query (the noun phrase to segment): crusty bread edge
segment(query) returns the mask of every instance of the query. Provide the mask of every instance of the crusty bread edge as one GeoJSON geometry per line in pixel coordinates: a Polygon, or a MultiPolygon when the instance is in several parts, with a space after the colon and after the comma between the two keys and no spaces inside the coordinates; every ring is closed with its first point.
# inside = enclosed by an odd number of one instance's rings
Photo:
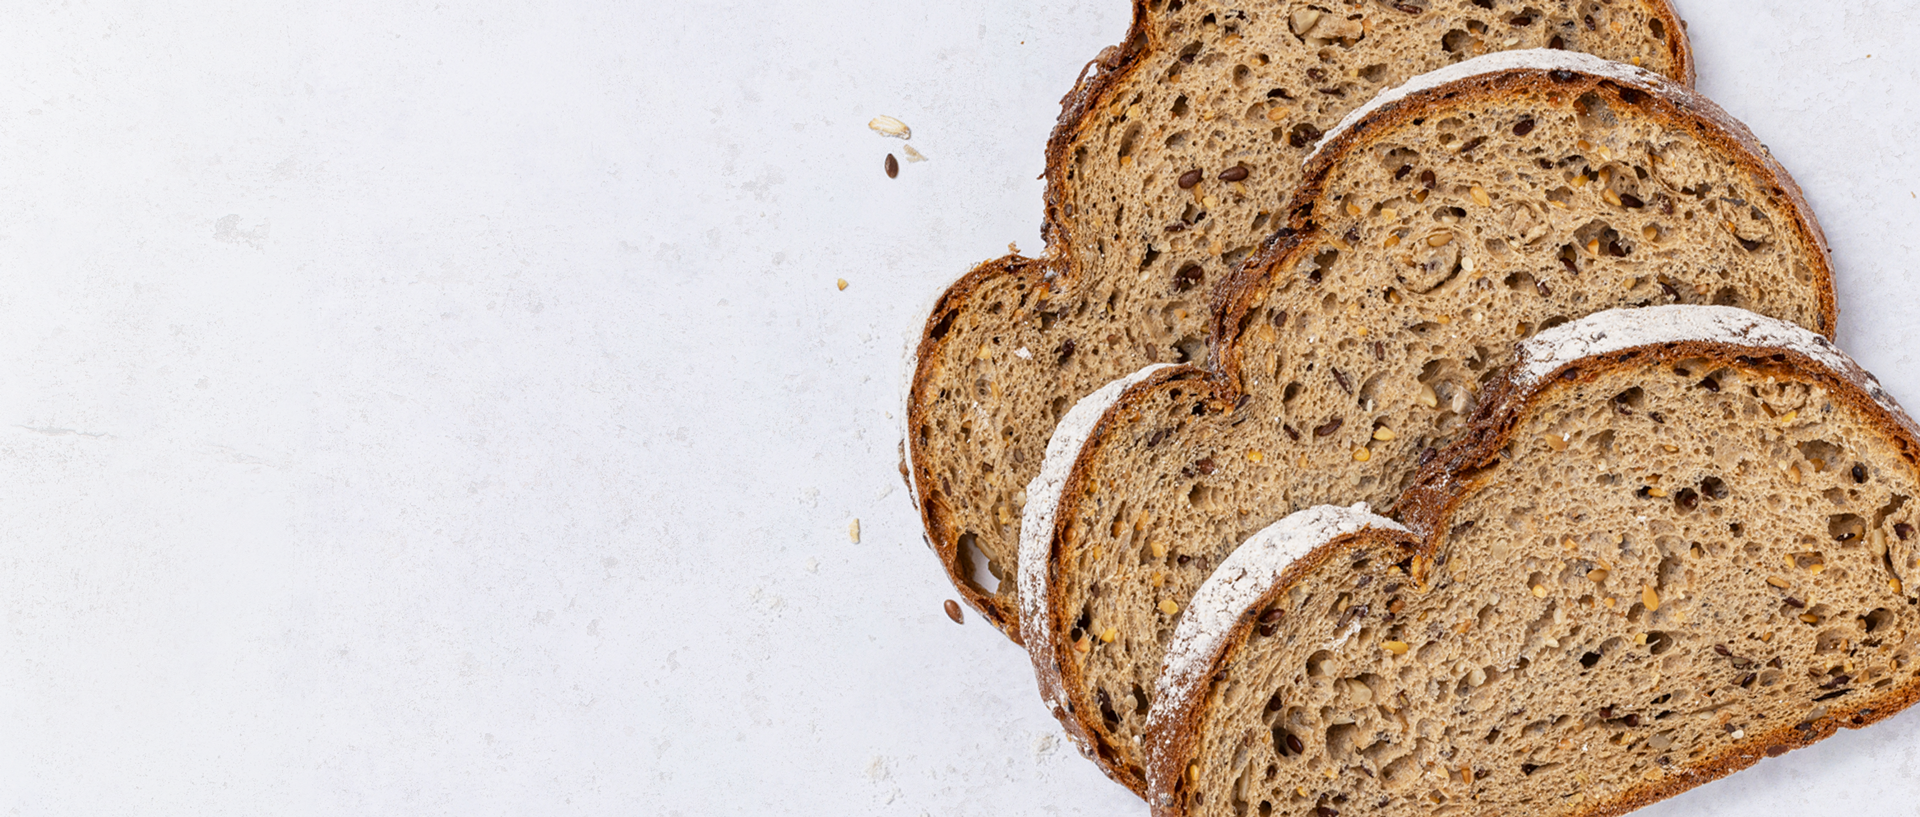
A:
{"type": "MultiPolygon", "coordinates": [[[[1153,390],[1170,387],[1175,380],[1204,382],[1209,402],[1222,407],[1235,405],[1242,396],[1239,332],[1270,277],[1292,269],[1320,235],[1310,215],[1314,199],[1323,193],[1333,166],[1351,153],[1365,150],[1367,134],[1381,132],[1379,117],[1397,123],[1430,114],[1436,105],[1495,98],[1511,93],[1555,92],[1578,95],[1597,88],[1621,103],[1622,78],[1530,68],[1500,70],[1420,91],[1386,107],[1331,140],[1315,159],[1289,210],[1289,225],[1271,236],[1254,261],[1243,267],[1217,296],[1211,367],[1205,370],[1183,367],[1136,384],[1119,398],[1081,450],[1096,446],[1115,419],[1138,410],[1153,390]]],[[[1782,182],[1764,194],[1775,195],[1785,210],[1798,216],[1792,229],[1816,249],[1816,289],[1825,336],[1831,336],[1835,315],[1831,268],[1824,237],[1787,173],[1758,149],[1747,130],[1695,92],[1648,73],[1654,80],[1638,90],[1654,115],[1667,123],[1691,125],[1698,137],[1727,151],[1759,178],[1782,182]]],[[[1061,716],[1071,733],[1113,777],[1138,791],[1139,772],[1114,764],[1111,742],[1082,694],[1069,694],[1072,705],[1061,716]]],[[[1083,492],[1077,489],[1082,469],[1076,467],[1060,500],[1050,550],[1048,609],[1057,611],[1061,585],[1053,574],[1065,521],[1076,517],[1083,492]]],[[[1050,656],[1034,662],[1043,688],[1076,692],[1086,687],[1075,668],[1061,665],[1050,656]]],[[[1065,649],[1065,632],[1056,612],[1048,627],[1054,642],[1049,652],[1065,649]]],[[[1024,640],[1030,651],[1036,649],[1031,636],[1024,640]]]]}
{"type": "Polygon", "coordinates": [[[942,496],[931,488],[938,475],[932,472],[931,452],[915,444],[916,430],[922,425],[930,397],[927,393],[949,326],[958,318],[957,309],[973,291],[989,279],[1002,276],[1027,277],[1039,284],[1049,259],[1033,259],[1012,254],[980,264],[945,291],[930,314],[917,348],[905,413],[906,455],[901,468],[922,523],[923,535],[940,560],[957,592],[989,623],[1016,643],[1022,643],[1016,611],[1004,608],[994,597],[977,591],[959,560],[957,531],[951,521],[950,510],[942,496]]]}
{"type": "Polygon", "coordinates": [[[1047,537],[1048,556],[1045,569],[1047,632],[1050,638],[1025,640],[1042,696],[1083,755],[1094,761],[1113,780],[1144,796],[1146,781],[1140,770],[1118,763],[1105,729],[1089,728],[1092,718],[1082,713],[1098,712],[1097,705],[1086,692],[1078,669],[1057,659],[1073,646],[1065,640],[1069,630],[1060,601],[1062,585],[1056,574],[1062,530],[1073,523],[1074,517],[1061,511],[1078,506],[1076,498],[1086,493],[1087,472],[1079,462],[1096,441],[1103,439],[1116,426],[1131,418],[1134,410],[1116,411],[1114,407],[1130,404],[1128,397],[1137,391],[1180,383],[1202,390],[1209,387],[1204,370],[1183,364],[1158,370],[1127,389],[1099,418],[1075,455],[1075,460],[1061,488],[1060,501],[1055,511],[1053,532],[1047,537]]]}
{"type": "MultiPolygon", "coordinates": [[[[1828,388],[1829,394],[1861,412],[1871,425],[1886,434],[1916,471],[1920,471],[1920,426],[1902,409],[1885,405],[1870,396],[1876,382],[1856,364],[1837,370],[1804,353],[1777,346],[1753,346],[1693,339],[1627,348],[1579,359],[1528,385],[1502,376],[1476,414],[1471,432],[1427,464],[1400,503],[1404,523],[1422,538],[1414,557],[1415,580],[1423,580],[1452,512],[1478,484],[1474,477],[1496,462],[1526,413],[1557,386],[1590,381],[1610,365],[1661,364],[1699,358],[1752,369],[1771,368],[1805,374],[1828,388]]],[[[1678,769],[1670,778],[1632,788],[1609,801],[1586,804],[1571,813],[1575,817],[1616,817],[1752,766],[1762,758],[1809,746],[1845,728],[1864,728],[1920,702],[1920,678],[1824,717],[1741,739],[1731,750],[1678,769]]],[[[1201,705],[1208,697],[1214,681],[1197,684],[1185,699],[1167,704],[1175,709],[1164,723],[1179,727],[1168,733],[1150,734],[1146,741],[1153,789],[1147,799],[1155,817],[1185,817],[1185,804],[1169,794],[1162,799],[1162,785],[1176,780],[1192,756],[1201,705]]],[[[1267,607],[1320,565],[1391,533],[1372,530],[1328,541],[1288,569],[1269,592],[1247,608],[1216,654],[1208,671],[1216,677],[1246,643],[1254,612],[1267,607]]]]}
{"type": "MultiPolygon", "coordinates": [[[[997,599],[975,590],[959,564],[956,532],[944,503],[935,503],[929,482],[917,476],[931,473],[931,454],[913,443],[913,432],[925,415],[927,375],[946,334],[935,330],[956,318],[955,309],[966,296],[990,279],[1005,276],[1026,277],[1036,300],[1043,299],[1052,280],[1076,278],[1078,269],[1062,248],[1071,242],[1063,215],[1069,181],[1064,176],[1065,161],[1088,116],[1137,70],[1144,55],[1157,44],[1147,0],[1134,0],[1131,24],[1121,44],[1108,47],[1082,69],[1082,74],[1062,100],[1062,110],[1047,143],[1042,237],[1047,243],[1047,253],[1035,260],[1012,254],[978,264],[945,291],[922,328],[904,414],[908,434],[901,466],[911,499],[921,518],[923,532],[957,591],[982,617],[1016,643],[1022,642],[1016,611],[1004,609],[997,599]]],[[[1669,0],[1639,0],[1666,26],[1668,50],[1679,75],[1673,79],[1690,87],[1696,82],[1695,61],[1686,26],[1669,0]]]]}
{"type": "MultiPolygon", "coordinates": [[[[1632,347],[1587,357],[1562,366],[1528,386],[1508,375],[1500,378],[1473,419],[1471,431],[1425,466],[1400,501],[1403,522],[1426,537],[1415,568],[1430,569],[1432,556],[1455,509],[1480,483],[1477,476],[1496,463],[1523,418],[1558,386],[1589,382],[1610,366],[1660,364],[1703,358],[1725,366],[1798,373],[1827,387],[1829,395],[1857,410],[1871,426],[1885,434],[1916,472],[1920,474],[1920,427],[1902,408],[1881,403],[1871,396],[1878,383],[1849,359],[1839,371],[1805,353],[1788,348],[1695,340],[1683,340],[1632,347]]],[[[1841,728],[1863,728],[1920,702],[1920,678],[1817,719],[1744,738],[1729,751],[1680,768],[1671,778],[1633,788],[1608,802],[1595,803],[1574,813],[1580,817],[1615,817],[1741,770],[1766,757],[1805,747],[1834,734],[1841,728]]]]}
{"type": "Polygon", "coordinates": [[[1060,176],[1060,158],[1082,131],[1083,121],[1120,82],[1134,72],[1153,39],[1146,0],[1135,0],[1132,20],[1122,45],[1108,47],[1084,66],[1072,89],[1061,99],[1062,110],[1048,141],[1045,175],[1047,182],[1041,231],[1048,249],[1040,259],[1011,254],[978,264],[943,293],[929,315],[920,336],[905,415],[907,433],[903,471],[928,540],[960,595],[986,620],[1016,643],[1023,643],[1016,610],[1006,609],[999,600],[975,589],[959,562],[957,535],[944,502],[938,502],[929,482],[916,476],[931,473],[931,453],[913,444],[914,432],[924,418],[930,372],[951,322],[958,318],[957,309],[971,293],[990,280],[1003,277],[1026,279],[1036,301],[1044,299],[1050,282],[1063,275],[1071,277],[1076,267],[1062,249],[1068,242],[1064,219],[1058,217],[1065,179],[1060,176]]]}
{"type": "Polygon", "coordinates": [[[1185,814],[1185,804],[1172,796],[1169,787],[1178,780],[1194,751],[1202,705],[1226,668],[1248,642],[1248,634],[1257,622],[1258,612],[1274,605],[1305,577],[1339,557],[1364,548],[1394,551],[1401,560],[1419,550],[1418,536],[1382,527],[1369,527],[1356,532],[1334,536],[1287,567],[1269,590],[1242,611],[1232,628],[1219,639],[1202,681],[1193,685],[1188,695],[1176,701],[1155,700],[1153,722],[1161,728],[1149,732],[1143,743],[1149,788],[1145,795],[1154,817],[1172,817],[1185,814]],[[1168,707],[1164,716],[1159,714],[1162,705],[1168,707]]]}
{"type": "Polygon", "coordinates": [[[1641,107],[1669,128],[1690,130],[1696,138],[1729,154],[1744,171],[1768,186],[1760,191],[1793,216],[1788,227],[1802,242],[1816,250],[1813,263],[1821,326],[1809,327],[1831,339],[1838,316],[1829,244],[1800,187],[1745,126],[1703,95],[1647,72],[1649,81],[1633,89],[1644,96],[1640,104],[1623,101],[1621,78],[1566,71],[1520,68],[1484,74],[1418,92],[1386,106],[1332,138],[1313,159],[1286,210],[1285,227],[1216,291],[1215,323],[1211,346],[1217,370],[1231,374],[1239,369],[1239,331],[1274,277],[1290,273],[1321,234],[1313,212],[1337,163],[1349,153],[1370,146],[1369,136],[1426,116],[1438,105],[1454,105],[1459,99],[1491,101],[1510,94],[1558,92],[1575,98],[1589,91],[1601,92],[1613,103],[1641,107]]]}

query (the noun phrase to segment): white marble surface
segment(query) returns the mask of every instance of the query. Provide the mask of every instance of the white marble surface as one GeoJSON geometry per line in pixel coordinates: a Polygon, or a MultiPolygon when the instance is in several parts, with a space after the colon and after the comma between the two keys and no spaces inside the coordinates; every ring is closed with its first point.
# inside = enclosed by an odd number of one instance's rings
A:
{"type": "MultiPolygon", "coordinates": [[[[812,2],[110,2],[13,5],[0,28],[0,463],[0,811],[10,814],[1145,814],[1145,807],[1062,746],[1019,651],[976,620],[957,628],[940,611],[948,593],[893,470],[900,348],[943,283],[1014,241],[1038,251],[1040,147],[1072,76],[1126,27],[1123,0],[812,2]],[[883,176],[887,141],[864,128],[879,113],[902,117],[931,161],[883,176]]],[[[1701,87],[1759,132],[1806,189],[1836,248],[1846,347],[1911,405],[1920,401],[1920,321],[1914,321],[1920,16],[1904,1],[1679,0],[1700,55],[1701,87]]],[[[1920,711],[1649,808],[1648,815],[1912,817],[1920,784],[1920,711]]]]}

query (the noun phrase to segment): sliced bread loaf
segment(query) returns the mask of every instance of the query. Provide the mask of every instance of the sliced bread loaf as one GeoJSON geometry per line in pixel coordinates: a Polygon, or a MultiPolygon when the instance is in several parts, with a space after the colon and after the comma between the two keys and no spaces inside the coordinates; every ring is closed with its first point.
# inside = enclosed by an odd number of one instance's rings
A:
{"type": "Polygon", "coordinates": [[[1248,3],[1140,0],[1125,45],[1107,50],[1067,97],[1048,148],[1044,259],[1010,256],[978,266],[939,298],[920,339],[907,410],[910,483],[929,538],[962,594],[989,621],[1013,635],[1016,538],[1026,485],[1037,473],[1049,432],[1068,408],[1101,385],[1153,362],[1202,361],[1210,324],[1209,291],[1278,226],[1276,216],[1300,176],[1300,160],[1324,132],[1376,93],[1417,74],[1493,50],[1546,47],[1581,50],[1642,64],[1684,83],[1691,81],[1691,60],[1682,26],[1665,0],[1264,0],[1248,3]]]}
{"type": "Polygon", "coordinates": [[[1299,507],[1365,501],[1392,517],[1400,490],[1428,451],[1454,436],[1519,339],[1572,318],[1611,307],[1671,302],[1736,304],[1826,333],[1834,325],[1833,294],[1824,241],[1791,181],[1743,128],[1702,97],[1647,72],[1564,51],[1493,54],[1421,79],[1333,137],[1317,156],[1288,215],[1293,228],[1237,277],[1221,310],[1214,370],[1182,365],[1158,371],[1126,391],[1095,425],[1071,466],[1046,465],[1064,476],[1031,489],[1020,564],[1026,640],[1043,691],[1067,714],[1068,728],[1124,780],[1136,773],[1147,699],[1166,642],[1191,592],[1250,534],[1299,507]]]}
{"type": "Polygon", "coordinates": [[[1286,567],[1284,553],[1242,550],[1228,560],[1265,583],[1254,591],[1224,568],[1195,596],[1175,638],[1151,719],[1150,800],[1157,815],[1243,815],[1620,814],[1833,734],[1884,719],[1920,698],[1920,602],[1914,529],[1920,513],[1920,430],[1860,368],[1808,330],[1737,310],[1706,306],[1607,312],[1546,332],[1525,346],[1519,366],[1494,384],[1472,430],[1424,471],[1403,508],[1416,536],[1347,536],[1286,567]]]}

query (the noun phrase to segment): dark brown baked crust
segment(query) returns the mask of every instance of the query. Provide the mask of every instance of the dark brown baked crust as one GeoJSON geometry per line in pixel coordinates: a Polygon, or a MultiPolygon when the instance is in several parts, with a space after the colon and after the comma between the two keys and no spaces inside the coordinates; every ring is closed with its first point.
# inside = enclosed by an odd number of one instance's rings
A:
{"type": "Polygon", "coordinates": [[[1328,141],[1308,166],[1307,174],[1288,208],[1286,225],[1216,293],[1214,338],[1215,370],[1231,378],[1239,367],[1239,337],[1251,310],[1271,288],[1276,277],[1296,268],[1300,254],[1310,246],[1316,226],[1313,209],[1323,200],[1330,172],[1345,154],[1364,144],[1370,133],[1387,130],[1427,115],[1429,105],[1445,100],[1490,100],[1511,95],[1546,92],[1577,97],[1592,91],[1622,105],[1638,107],[1671,129],[1687,132],[1702,143],[1718,147],[1745,172],[1767,184],[1762,191],[1786,211],[1798,216],[1790,222],[1796,237],[1819,250],[1815,258],[1820,320],[1812,329],[1831,339],[1835,330],[1837,303],[1833,287],[1830,246],[1800,187],[1747,127],[1706,97],[1683,87],[1671,86],[1651,95],[1607,77],[1573,72],[1517,68],[1409,95],[1404,101],[1385,107],[1328,141]]]}
{"type": "MultiPolygon", "coordinates": [[[[1147,55],[1164,46],[1154,25],[1156,15],[1168,6],[1167,0],[1134,0],[1131,27],[1120,45],[1110,46],[1086,66],[1062,102],[1062,111],[1047,145],[1045,215],[1040,229],[1048,250],[1040,259],[1011,254],[978,265],[946,290],[923,326],[917,348],[905,415],[908,437],[902,465],[908,472],[910,496],[920,513],[927,543],[941,561],[957,591],[985,619],[1017,643],[1021,641],[1017,608],[975,587],[961,558],[958,529],[945,494],[953,493],[933,480],[913,476],[936,474],[931,452],[916,438],[934,396],[927,393],[954,322],[976,316],[961,315],[974,294],[989,286],[1020,291],[1022,304],[1044,303],[1050,290],[1072,286],[1080,276],[1067,212],[1070,208],[1068,159],[1087,132],[1090,114],[1105,107],[1135,74],[1147,55]]],[[[1685,24],[1668,0],[1639,0],[1645,11],[1663,22],[1675,81],[1690,86],[1695,82],[1695,66],[1685,24]]],[[[978,316],[1005,321],[1006,317],[978,316]]]]}
{"type": "MultiPolygon", "coordinates": [[[[1424,583],[1456,507],[1484,484],[1477,477],[1498,463],[1522,420],[1554,390],[1590,382],[1611,366],[1677,363],[1684,360],[1705,360],[1714,365],[1783,373],[1815,381],[1883,434],[1910,466],[1920,473],[1920,426],[1903,410],[1874,398],[1881,388],[1871,376],[1850,361],[1840,371],[1791,348],[1697,341],[1681,341],[1628,348],[1575,360],[1530,384],[1503,375],[1475,414],[1470,431],[1424,467],[1401,503],[1403,521],[1419,537],[1416,549],[1397,548],[1393,531],[1370,531],[1330,541],[1297,562],[1239,620],[1209,664],[1208,681],[1196,685],[1184,700],[1169,703],[1171,714],[1164,723],[1178,726],[1151,738],[1163,750],[1148,753],[1154,779],[1174,781],[1192,757],[1201,706],[1222,673],[1248,641],[1255,614],[1280,600],[1304,577],[1326,563],[1365,547],[1392,548],[1397,559],[1412,556],[1413,580],[1424,583]]],[[[1761,759],[1811,745],[1845,728],[1857,729],[1876,723],[1920,701],[1920,678],[1838,712],[1742,739],[1733,750],[1694,762],[1662,780],[1637,787],[1609,801],[1588,803],[1572,813],[1578,817],[1615,817],[1752,766],[1761,759]]],[[[1185,817],[1184,797],[1150,798],[1155,817],[1185,817]]]]}
{"type": "MultiPolygon", "coordinates": [[[[1327,564],[1337,564],[1339,559],[1354,558],[1357,551],[1369,550],[1387,557],[1378,561],[1389,564],[1427,553],[1421,536],[1387,529],[1367,528],[1355,533],[1334,537],[1291,564],[1265,593],[1241,613],[1208,662],[1205,681],[1195,685],[1184,699],[1167,702],[1169,709],[1159,730],[1148,737],[1153,744],[1147,754],[1149,777],[1155,780],[1176,780],[1194,754],[1201,709],[1224,670],[1238,659],[1262,611],[1277,606],[1297,584],[1327,564]]],[[[1147,795],[1155,817],[1184,815],[1184,798],[1170,797],[1165,800],[1147,795]]]]}
{"type": "MultiPolygon", "coordinates": [[[[1072,670],[1071,664],[1059,661],[1059,645],[1056,639],[1044,639],[1026,644],[1043,700],[1053,707],[1055,716],[1083,755],[1093,760],[1114,780],[1144,796],[1147,781],[1138,771],[1119,761],[1110,743],[1101,734],[1090,731],[1077,713],[1096,711],[1084,690],[1084,684],[1066,686],[1064,680],[1072,670]]],[[[1191,368],[1175,367],[1156,372],[1139,383],[1141,387],[1156,388],[1176,383],[1205,386],[1205,378],[1191,368]]],[[[1132,419],[1129,413],[1109,411],[1101,416],[1091,432],[1084,450],[1091,447],[1114,428],[1132,419]]],[[[1070,473],[1062,491],[1062,497],[1083,495],[1087,489],[1087,475],[1083,469],[1075,468],[1070,473]]],[[[1046,607],[1049,633],[1066,632],[1066,623],[1061,605],[1049,603],[1046,607]]],[[[1049,537],[1049,563],[1057,560],[1060,542],[1058,537],[1049,537]]],[[[1050,586],[1050,594],[1057,596],[1057,589],[1050,586]]]]}
{"type": "MultiPolygon", "coordinates": [[[[1313,217],[1314,207],[1322,205],[1330,174],[1346,155],[1365,152],[1373,135],[1392,132],[1391,126],[1429,116],[1438,106],[1454,107],[1521,95],[1559,94],[1571,99],[1594,92],[1617,104],[1637,106],[1671,129],[1683,131],[1727,154],[1755,179],[1766,183],[1762,192],[1793,216],[1792,233],[1817,250],[1811,259],[1820,326],[1809,327],[1830,338],[1836,317],[1830,258],[1825,238],[1796,184],[1746,128],[1708,100],[1690,90],[1669,84],[1652,94],[1605,76],[1525,67],[1488,74],[1417,93],[1375,112],[1351,129],[1335,136],[1315,157],[1288,210],[1288,224],[1217,293],[1210,367],[1179,366],[1164,370],[1129,389],[1108,411],[1081,449],[1081,462],[1090,461],[1110,436],[1121,440],[1132,419],[1157,402],[1157,393],[1174,388],[1202,395],[1201,401],[1220,414],[1230,412],[1247,394],[1242,377],[1242,332],[1280,276],[1295,274],[1324,240],[1313,217]]],[[[1142,780],[1137,771],[1112,762],[1116,752],[1094,714],[1099,711],[1087,691],[1089,684],[1074,662],[1057,660],[1070,626],[1062,617],[1064,585],[1055,575],[1048,583],[1049,632],[1056,643],[1042,646],[1025,639],[1048,701],[1065,701],[1063,723],[1113,778],[1133,787],[1142,780]]],[[[1049,571],[1061,562],[1063,526],[1081,517],[1088,469],[1076,465],[1061,496],[1050,544],[1049,571]]]]}

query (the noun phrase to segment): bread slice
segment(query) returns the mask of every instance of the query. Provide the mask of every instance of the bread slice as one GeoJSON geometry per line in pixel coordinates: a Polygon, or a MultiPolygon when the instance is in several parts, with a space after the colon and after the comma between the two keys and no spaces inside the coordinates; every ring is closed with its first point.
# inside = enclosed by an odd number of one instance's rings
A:
{"type": "Polygon", "coordinates": [[[1640,63],[1687,84],[1693,69],[1682,25],[1665,0],[1367,0],[1269,0],[1235,3],[1142,0],[1123,46],[1108,49],[1067,97],[1046,154],[1045,258],[1009,256],[979,266],[940,297],[920,338],[908,406],[910,483],[929,538],[964,597],[989,621],[1013,635],[1016,537],[1025,486],[1037,473],[1049,431],[1068,408],[1103,384],[1152,362],[1201,361],[1210,327],[1210,291],[1278,225],[1275,217],[1300,176],[1299,162],[1321,134],[1377,92],[1422,72],[1492,50],[1554,46],[1640,63]]]}
{"type": "Polygon", "coordinates": [[[1026,642],[1044,690],[1071,714],[1069,726],[1124,781],[1136,773],[1147,700],[1130,690],[1150,689],[1179,608],[1219,562],[1254,531],[1303,506],[1365,502],[1393,517],[1396,497],[1425,455],[1454,436],[1519,339],[1581,315],[1614,307],[1674,301],[1733,303],[1826,333],[1834,323],[1831,276],[1824,241],[1792,182],[1743,128],[1694,92],[1640,70],[1566,51],[1491,54],[1425,78],[1334,136],[1316,158],[1288,216],[1294,229],[1243,271],[1222,307],[1214,371],[1184,365],[1158,371],[1124,393],[1095,426],[1066,477],[1029,493],[1029,519],[1057,504],[1051,525],[1028,523],[1021,560],[1026,642]],[[1080,644],[1086,633],[1118,632],[1111,643],[1080,644]]]}
{"type": "Polygon", "coordinates": [[[1499,381],[1473,430],[1425,471],[1404,509],[1414,536],[1346,536],[1283,568],[1284,555],[1242,549],[1201,590],[1179,626],[1151,721],[1150,798],[1156,815],[1608,815],[1622,813],[1905,708],[1920,696],[1920,604],[1914,529],[1920,514],[1920,428],[1859,368],[1813,332],[1734,309],[1679,306],[1603,313],[1548,332],[1528,344],[1513,377],[1499,381]],[[1265,584],[1255,591],[1228,569],[1241,564],[1265,584]]]}

